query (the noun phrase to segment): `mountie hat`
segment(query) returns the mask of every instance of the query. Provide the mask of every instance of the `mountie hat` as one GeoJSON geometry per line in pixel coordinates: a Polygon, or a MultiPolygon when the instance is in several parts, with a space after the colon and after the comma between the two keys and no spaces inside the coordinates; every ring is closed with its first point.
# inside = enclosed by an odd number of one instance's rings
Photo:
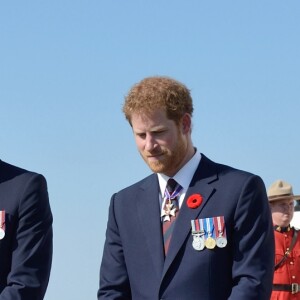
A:
{"type": "Polygon", "coordinates": [[[277,180],[270,186],[267,192],[269,202],[271,202],[289,198],[295,200],[300,200],[300,195],[294,195],[293,193],[292,186],[288,183],[282,180],[277,180]]]}

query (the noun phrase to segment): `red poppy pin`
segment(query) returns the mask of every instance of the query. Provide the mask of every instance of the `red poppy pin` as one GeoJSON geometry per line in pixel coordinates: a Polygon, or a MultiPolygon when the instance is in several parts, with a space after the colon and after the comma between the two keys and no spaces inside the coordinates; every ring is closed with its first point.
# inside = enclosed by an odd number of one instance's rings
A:
{"type": "Polygon", "coordinates": [[[203,200],[203,197],[199,194],[192,194],[192,195],[188,197],[187,201],[187,205],[188,207],[193,209],[198,208],[201,204],[203,200]]]}

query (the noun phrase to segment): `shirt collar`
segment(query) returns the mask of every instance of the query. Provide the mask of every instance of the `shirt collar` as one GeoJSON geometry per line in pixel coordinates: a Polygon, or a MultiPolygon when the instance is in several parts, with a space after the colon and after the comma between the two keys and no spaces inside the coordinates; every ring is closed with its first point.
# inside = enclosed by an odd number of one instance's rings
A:
{"type": "MultiPolygon", "coordinates": [[[[184,194],[187,190],[189,186],[195,172],[200,162],[201,158],[201,153],[196,149],[195,148],[196,151],[192,158],[172,177],[178,183],[183,187],[184,194]]],[[[161,173],[157,173],[160,189],[162,198],[164,197],[164,193],[169,177],[166,175],[161,173]]]]}

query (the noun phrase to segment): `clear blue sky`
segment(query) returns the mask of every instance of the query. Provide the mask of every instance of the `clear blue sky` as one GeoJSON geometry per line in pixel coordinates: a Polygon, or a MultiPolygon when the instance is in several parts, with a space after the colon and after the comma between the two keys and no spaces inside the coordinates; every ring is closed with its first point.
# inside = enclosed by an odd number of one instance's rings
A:
{"type": "Polygon", "coordinates": [[[268,186],[279,177],[293,184],[295,193],[300,193],[299,123],[300,99],[300,0],[207,1],[197,0],[108,1],[94,0],[90,1],[64,0],[36,1],[0,1],[0,156],[2,160],[42,173],[47,178],[51,204],[54,216],[54,258],[50,283],[45,300],[96,300],[99,266],[101,258],[110,198],[113,193],[150,173],[137,152],[129,125],[125,121],[121,111],[124,96],[132,85],[146,76],[167,75],[184,82],[191,90],[195,105],[193,136],[194,143],[208,158],[259,174],[268,186]]]}

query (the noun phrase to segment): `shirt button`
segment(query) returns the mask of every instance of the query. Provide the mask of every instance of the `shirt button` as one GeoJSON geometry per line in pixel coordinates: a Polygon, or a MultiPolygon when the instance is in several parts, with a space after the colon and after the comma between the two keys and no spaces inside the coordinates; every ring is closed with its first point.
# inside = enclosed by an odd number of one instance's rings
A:
{"type": "Polygon", "coordinates": [[[293,279],[295,279],[297,277],[293,275],[292,278],[293,279]]]}
{"type": "Polygon", "coordinates": [[[289,263],[292,265],[295,263],[291,262],[289,263]]]}

